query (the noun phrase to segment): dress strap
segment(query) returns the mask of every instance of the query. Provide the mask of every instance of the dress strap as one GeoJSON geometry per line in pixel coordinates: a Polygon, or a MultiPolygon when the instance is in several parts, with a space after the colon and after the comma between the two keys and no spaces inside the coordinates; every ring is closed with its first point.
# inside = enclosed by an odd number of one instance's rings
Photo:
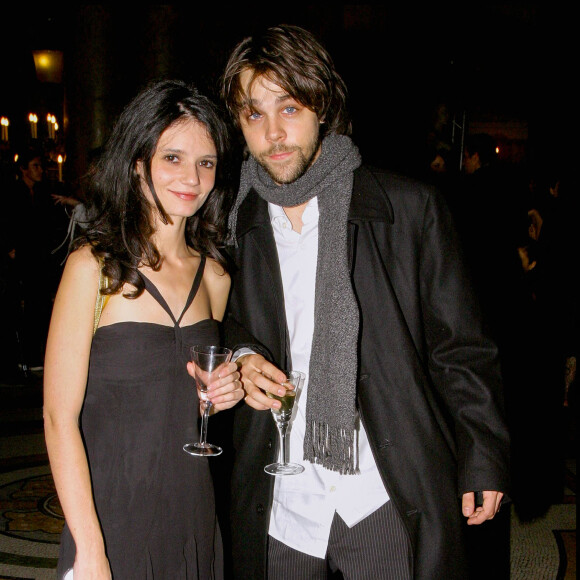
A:
{"type": "Polygon", "coordinates": [[[203,274],[206,259],[205,255],[201,255],[200,265],[199,266],[191,287],[185,306],[177,320],[176,319],[166,301],[157,288],[142,272],[138,271],[139,275],[143,279],[146,289],[168,314],[171,318],[175,326],[179,326],[182,319],[192,302],[199,288],[203,274]]]}
{"type": "Polygon", "coordinates": [[[103,290],[109,288],[109,280],[107,276],[105,276],[103,272],[104,262],[102,258],[98,258],[99,266],[99,278],[96,302],[94,312],[94,316],[93,335],[95,334],[100,320],[101,314],[109,299],[110,295],[103,294],[103,290]]]}
{"type": "Polygon", "coordinates": [[[178,326],[180,324],[183,317],[189,308],[194,299],[196,295],[202,280],[206,261],[206,257],[203,253],[200,256],[200,263],[195,277],[185,306],[177,322],[178,326]]]}

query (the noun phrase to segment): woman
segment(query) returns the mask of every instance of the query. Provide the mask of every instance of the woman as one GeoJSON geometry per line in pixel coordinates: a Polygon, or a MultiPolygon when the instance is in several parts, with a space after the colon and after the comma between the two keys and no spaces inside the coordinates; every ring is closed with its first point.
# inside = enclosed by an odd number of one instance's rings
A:
{"type": "MultiPolygon", "coordinates": [[[[220,578],[222,574],[222,546],[215,515],[215,503],[207,459],[188,456],[181,447],[199,437],[195,418],[199,410],[194,386],[186,370],[189,345],[217,343],[231,282],[220,250],[224,231],[226,190],[223,183],[228,131],[210,102],[191,87],[176,81],[163,81],[146,88],[125,108],[92,175],[90,215],[97,216],[74,244],[75,249],[68,258],[53,309],[45,365],[45,434],[53,476],[66,521],[61,543],[58,578],[72,568],[75,580],[103,578],[136,579],[220,578]],[[102,292],[109,297],[93,337],[93,322],[101,264],[109,287],[102,292]]],[[[243,396],[236,365],[232,362],[212,387],[211,399],[217,411],[233,407],[243,396]]]]}

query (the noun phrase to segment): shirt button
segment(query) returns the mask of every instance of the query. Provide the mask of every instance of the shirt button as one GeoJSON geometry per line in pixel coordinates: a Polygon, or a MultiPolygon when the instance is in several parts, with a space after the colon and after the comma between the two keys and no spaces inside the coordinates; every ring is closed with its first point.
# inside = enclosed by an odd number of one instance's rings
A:
{"type": "Polygon", "coordinates": [[[264,512],[264,508],[263,504],[259,503],[256,507],[256,512],[259,514],[263,514],[264,512]]]}
{"type": "Polygon", "coordinates": [[[336,486],[332,485],[330,488],[330,492],[335,492],[336,490],[336,486]]]}

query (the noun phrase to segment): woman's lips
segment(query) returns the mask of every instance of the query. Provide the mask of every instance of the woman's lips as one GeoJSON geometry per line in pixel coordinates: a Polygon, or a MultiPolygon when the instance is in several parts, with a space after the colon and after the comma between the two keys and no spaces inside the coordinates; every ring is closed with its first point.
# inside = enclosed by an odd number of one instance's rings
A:
{"type": "Polygon", "coordinates": [[[172,194],[185,201],[192,201],[199,197],[199,194],[183,192],[173,191],[171,191],[172,194]]]}

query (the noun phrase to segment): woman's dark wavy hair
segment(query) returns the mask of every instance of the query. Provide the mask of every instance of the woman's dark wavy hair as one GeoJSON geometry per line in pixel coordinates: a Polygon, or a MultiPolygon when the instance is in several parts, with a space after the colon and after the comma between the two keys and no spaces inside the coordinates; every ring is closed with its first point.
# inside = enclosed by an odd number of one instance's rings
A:
{"type": "Polygon", "coordinates": [[[240,83],[240,74],[246,70],[252,70],[252,82],[262,76],[283,88],[293,98],[317,114],[318,119],[325,122],[321,126],[321,138],[332,132],[347,135],[351,135],[351,124],[347,106],[347,89],[343,80],[335,69],[334,63],[327,51],[311,33],[297,26],[284,24],[268,28],[264,31],[241,41],[234,49],[227,63],[221,79],[221,97],[235,125],[239,128],[239,113],[247,105],[247,97],[240,83]]]}
{"type": "Polygon", "coordinates": [[[202,207],[186,221],[186,243],[199,253],[212,257],[225,268],[227,259],[223,253],[227,214],[231,200],[231,166],[228,128],[214,103],[202,94],[193,86],[177,80],[164,80],[151,83],[133,99],[122,112],[103,151],[90,170],[88,178],[88,214],[93,217],[82,235],[73,242],[73,249],[90,243],[94,255],[104,261],[104,273],[109,279],[109,294],[117,293],[126,282],[137,289],[124,295],[134,299],[144,291],[144,284],[137,271],[139,264],[145,264],[155,270],[161,268],[162,258],[152,239],[154,231],[152,214],[157,211],[164,224],[170,221],[154,189],[151,176],[151,162],[161,135],[169,126],[187,119],[194,119],[204,125],[217,150],[216,184],[202,207]],[[154,198],[155,206],[148,200],[142,190],[136,167],[138,161],[142,162],[144,176],[154,198]]]}

